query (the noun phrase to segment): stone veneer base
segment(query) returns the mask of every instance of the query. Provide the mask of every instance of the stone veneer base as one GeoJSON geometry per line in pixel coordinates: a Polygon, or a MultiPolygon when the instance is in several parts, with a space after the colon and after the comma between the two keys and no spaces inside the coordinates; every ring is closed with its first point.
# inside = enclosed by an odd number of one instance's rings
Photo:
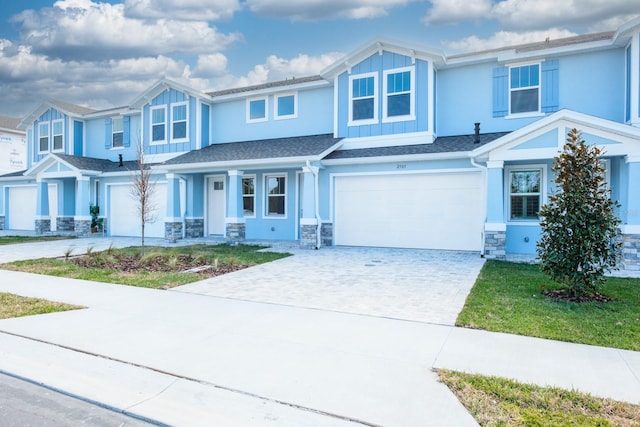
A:
{"type": "Polygon", "coordinates": [[[165,240],[169,241],[174,242],[182,238],[183,224],[182,222],[165,222],[165,240]]]}
{"type": "Polygon", "coordinates": [[[506,260],[506,231],[485,231],[484,242],[484,257],[488,259],[506,260]]]}
{"type": "Polygon", "coordinates": [[[623,261],[625,270],[636,271],[640,270],[640,234],[627,234],[622,236],[623,248],[623,261]]]}
{"type": "Polygon", "coordinates": [[[74,230],[76,235],[79,236],[86,237],[91,235],[91,221],[89,220],[74,220],[74,230]]]}
{"type": "Polygon", "coordinates": [[[36,235],[40,235],[51,232],[51,220],[49,219],[36,219],[35,222],[35,233],[36,235]]]}
{"type": "Polygon", "coordinates": [[[65,216],[58,216],[56,219],[56,227],[57,231],[63,231],[70,232],[75,231],[75,224],[74,219],[73,217],[65,216]]]}
{"type": "Polygon", "coordinates": [[[4,216],[0,216],[0,230],[4,230],[5,228],[5,218],[4,216]]]}
{"type": "Polygon", "coordinates": [[[225,237],[227,241],[232,244],[244,241],[246,237],[246,223],[226,223],[226,228],[225,237]]]}
{"type": "Polygon", "coordinates": [[[195,219],[185,219],[185,238],[197,238],[204,237],[204,219],[200,218],[195,219]]]}

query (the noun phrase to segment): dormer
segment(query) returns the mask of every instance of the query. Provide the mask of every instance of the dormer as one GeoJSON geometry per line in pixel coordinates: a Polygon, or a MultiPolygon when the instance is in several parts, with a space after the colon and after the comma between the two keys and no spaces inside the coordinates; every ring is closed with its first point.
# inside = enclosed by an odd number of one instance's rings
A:
{"type": "Polygon", "coordinates": [[[388,145],[388,136],[394,135],[394,145],[432,143],[435,136],[435,86],[436,70],[435,63],[443,63],[443,54],[438,51],[430,51],[407,44],[377,39],[322,72],[323,78],[334,81],[336,97],[334,116],[334,135],[346,139],[343,147],[352,148],[388,145]]]}
{"type": "MultiPolygon", "coordinates": [[[[210,128],[211,100],[209,96],[178,83],[165,80],[160,80],[137,98],[131,104],[131,108],[141,112],[140,137],[136,136],[143,144],[145,156],[152,156],[153,161],[165,160],[174,156],[209,145],[210,141],[210,128]]],[[[133,145],[138,144],[134,140],[133,145]]]]}
{"type": "Polygon", "coordinates": [[[84,121],[83,116],[94,112],[95,110],[72,104],[54,100],[50,100],[41,105],[24,119],[20,123],[19,128],[26,129],[29,148],[28,168],[44,158],[50,153],[54,153],[74,155],[83,155],[83,143],[84,121]]]}

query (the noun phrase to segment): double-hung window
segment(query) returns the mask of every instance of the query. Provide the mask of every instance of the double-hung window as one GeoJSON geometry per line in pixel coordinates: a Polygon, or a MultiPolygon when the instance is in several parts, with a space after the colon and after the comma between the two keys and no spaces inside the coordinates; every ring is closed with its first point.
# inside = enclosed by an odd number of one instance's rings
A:
{"type": "Polygon", "coordinates": [[[284,94],[275,96],[274,102],[275,106],[275,119],[277,120],[295,118],[297,117],[297,96],[294,92],[294,94],[284,94]]]}
{"type": "Polygon", "coordinates": [[[188,105],[187,102],[171,104],[172,123],[171,130],[172,130],[171,139],[172,142],[183,142],[188,140],[187,136],[188,122],[188,105]]]}
{"type": "Polygon", "coordinates": [[[283,173],[278,175],[265,175],[265,189],[266,196],[265,217],[286,217],[286,177],[283,173]]]}
{"type": "Polygon", "coordinates": [[[349,111],[349,125],[357,125],[374,124],[378,122],[377,79],[377,73],[363,74],[365,75],[350,76],[349,81],[350,88],[349,111]]]}
{"type": "Polygon", "coordinates": [[[117,117],[112,119],[112,148],[122,148],[124,144],[123,145],[124,138],[124,134],[123,117],[117,117]]]}
{"type": "Polygon", "coordinates": [[[255,217],[255,177],[246,176],[242,178],[242,189],[243,205],[244,217],[255,217]]]}
{"type": "Polygon", "coordinates": [[[38,123],[38,143],[39,141],[38,150],[40,153],[49,151],[49,122],[38,123]]]}
{"type": "Polygon", "coordinates": [[[151,144],[158,144],[166,142],[166,106],[161,106],[159,107],[152,107],[150,111],[151,115],[151,144]]]}
{"type": "Polygon", "coordinates": [[[383,121],[388,121],[411,120],[414,118],[414,89],[413,68],[404,68],[385,71],[384,76],[383,121]]]}
{"type": "Polygon", "coordinates": [[[64,135],[63,128],[63,120],[56,120],[52,122],[52,134],[53,144],[52,151],[62,151],[64,147],[63,146],[64,135]]]}
{"type": "Polygon", "coordinates": [[[538,213],[542,204],[543,168],[527,168],[525,169],[513,169],[508,171],[509,189],[509,216],[510,220],[539,220],[538,213]]]}
{"type": "Polygon", "coordinates": [[[510,68],[509,73],[509,84],[510,92],[509,96],[510,110],[510,114],[535,113],[540,111],[540,64],[532,64],[531,65],[515,66],[510,68]]]}
{"type": "Polygon", "coordinates": [[[267,97],[262,97],[260,98],[248,99],[246,103],[246,111],[247,123],[263,122],[268,120],[268,110],[267,97]]]}

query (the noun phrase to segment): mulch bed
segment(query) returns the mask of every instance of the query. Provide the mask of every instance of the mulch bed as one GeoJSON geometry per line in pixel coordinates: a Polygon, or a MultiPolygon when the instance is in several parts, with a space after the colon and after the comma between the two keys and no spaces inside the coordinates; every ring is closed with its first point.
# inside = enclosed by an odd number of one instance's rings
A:
{"type": "Polygon", "coordinates": [[[558,289],[556,290],[543,290],[542,294],[547,297],[557,301],[582,303],[585,302],[594,302],[607,303],[613,301],[614,299],[596,292],[593,296],[580,296],[580,297],[572,295],[563,289],[558,289]]]}

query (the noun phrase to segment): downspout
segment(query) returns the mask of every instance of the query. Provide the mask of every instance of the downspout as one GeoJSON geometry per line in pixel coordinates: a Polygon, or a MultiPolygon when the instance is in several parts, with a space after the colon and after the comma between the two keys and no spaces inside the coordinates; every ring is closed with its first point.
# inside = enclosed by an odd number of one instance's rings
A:
{"type": "Polygon", "coordinates": [[[315,215],[317,223],[316,238],[316,249],[319,249],[321,246],[321,228],[322,224],[319,211],[319,168],[315,166],[311,166],[310,161],[307,159],[306,164],[307,168],[311,171],[314,176],[315,192],[315,215]]]}
{"type": "MultiPolygon", "coordinates": [[[[470,153],[470,161],[473,166],[483,171],[484,173],[485,184],[484,187],[485,192],[486,192],[487,170],[488,169],[486,166],[476,163],[472,155],[470,153]]],[[[483,227],[481,233],[481,257],[485,257],[484,246],[485,233],[484,230],[484,223],[483,227]]],[[[486,216],[488,199],[485,193],[485,202],[483,207],[484,211],[484,222],[486,224],[486,216]]]]}

